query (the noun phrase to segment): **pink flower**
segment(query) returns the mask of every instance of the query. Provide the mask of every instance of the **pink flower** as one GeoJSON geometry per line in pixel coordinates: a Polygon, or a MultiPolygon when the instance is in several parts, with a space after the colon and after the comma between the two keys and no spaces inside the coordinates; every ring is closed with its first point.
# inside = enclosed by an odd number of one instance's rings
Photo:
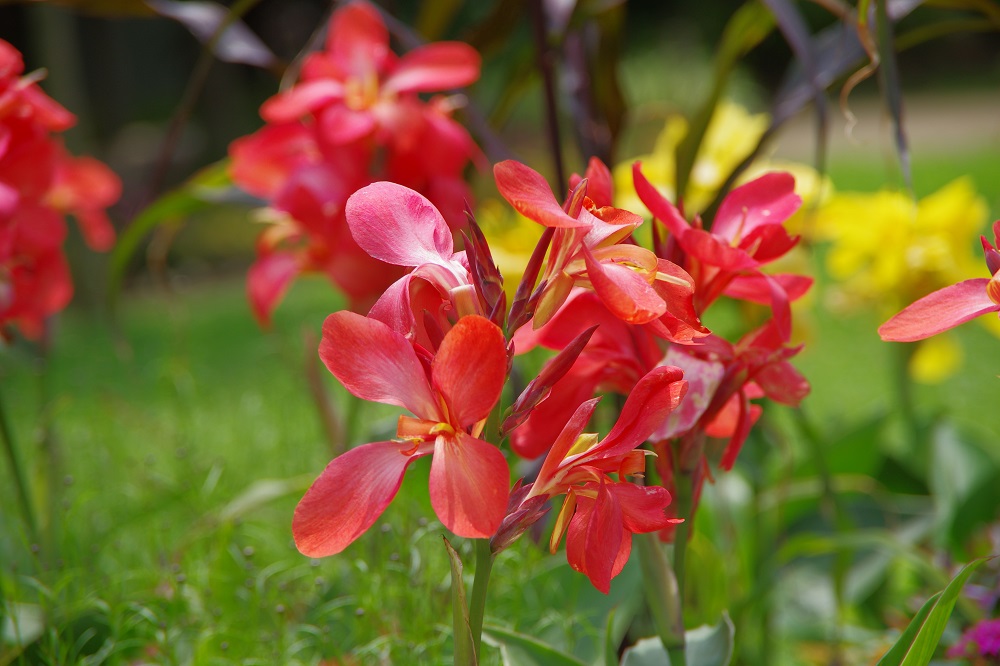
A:
{"type": "Polygon", "coordinates": [[[479,316],[462,317],[446,335],[433,358],[419,355],[405,338],[379,321],[344,311],[330,315],[324,324],[320,355],[327,367],[350,392],[361,399],[405,407],[414,415],[399,418],[396,440],[365,444],[334,459],[309,489],[297,507],[293,519],[293,534],[299,550],[307,556],[318,557],[339,553],[375,522],[398,491],[408,464],[422,456],[433,455],[430,476],[430,501],[439,519],[451,532],[464,537],[489,537],[496,531],[505,514],[509,490],[509,471],[503,454],[494,446],[480,439],[487,417],[499,399],[506,378],[507,360],[505,340],[498,326],[479,316]]]}
{"type": "Polygon", "coordinates": [[[426,349],[437,349],[441,337],[461,317],[471,314],[484,315],[469,273],[465,252],[454,252],[452,234],[443,216],[427,198],[404,186],[389,182],[376,182],[352,194],[347,204],[347,218],[354,240],[373,258],[390,265],[413,269],[388,287],[368,314],[426,349]]]}
{"type": "Polygon", "coordinates": [[[992,277],[969,279],[936,291],[913,303],[891,318],[878,329],[881,339],[887,341],[910,342],[924,339],[936,335],[984,314],[1000,311],[1000,220],[993,223],[994,245],[989,242],[985,236],[981,236],[987,267],[992,277]]]}

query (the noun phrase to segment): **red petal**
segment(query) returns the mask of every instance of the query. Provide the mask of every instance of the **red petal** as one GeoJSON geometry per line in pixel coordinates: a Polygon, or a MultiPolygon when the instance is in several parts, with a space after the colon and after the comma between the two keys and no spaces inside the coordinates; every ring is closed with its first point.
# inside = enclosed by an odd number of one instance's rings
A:
{"type": "Polygon", "coordinates": [[[268,254],[262,254],[250,268],[247,277],[247,295],[254,315],[260,325],[265,328],[269,326],[272,311],[281,300],[300,270],[298,256],[289,252],[276,252],[268,254]]]}
{"type": "Polygon", "coordinates": [[[636,192],[642,202],[657,219],[664,223],[675,237],[680,238],[686,230],[691,228],[689,224],[680,213],[644,176],[641,172],[641,162],[636,162],[633,166],[633,179],[636,192]]]}
{"type": "Polygon", "coordinates": [[[450,411],[450,423],[456,426],[467,427],[487,417],[499,398],[506,380],[507,366],[506,341],[498,326],[478,315],[461,317],[445,336],[432,363],[432,383],[445,399],[450,411]]]}
{"type": "Polygon", "coordinates": [[[312,557],[323,557],[341,552],[376,521],[397,493],[407,466],[420,455],[404,455],[403,451],[413,448],[411,443],[375,442],[350,450],[332,461],[312,485],[295,509],[292,526],[296,546],[302,554],[312,557]]]}
{"type": "Polygon", "coordinates": [[[627,530],[634,533],[646,533],[663,529],[673,521],[665,514],[665,509],[671,502],[671,496],[667,489],[659,486],[639,486],[632,483],[623,482],[611,484],[608,489],[613,493],[621,508],[624,520],[624,525],[627,530]]]}
{"type": "Polygon", "coordinates": [[[521,214],[547,227],[562,228],[572,228],[585,227],[586,224],[568,215],[557,202],[544,178],[537,172],[523,164],[512,160],[498,162],[493,168],[497,187],[502,196],[521,214]]]}
{"type": "Polygon", "coordinates": [[[976,278],[957,283],[930,294],[908,306],[877,329],[883,341],[911,342],[927,338],[959,325],[986,313],[1000,311],[1000,306],[990,299],[987,292],[988,278],[976,278]]]}
{"type": "Polygon", "coordinates": [[[558,437],[564,426],[581,403],[593,395],[600,379],[599,372],[582,375],[574,369],[553,385],[549,394],[538,406],[534,408],[526,421],[510,433],[511,447],[518,456],[528,459],[535,459],[548,451],[558,437]]]}
{"type": "Polygon", "coordinates": [[[436,399],[423,368],[410,343],[401,335],[379,321],[346,311],[329,314],[324,323],[319,355],[332,374],[354,395],[362,399],[405,407],[418,417],[441,422],[436,399]]]}
{"type": "Polygon", "coordinates": [[[450,229],[438,210],[422,195],[404,186],[388,182],[376,182],[357,191],[349,198],[346,207],[347,222],[356,241],[370,256],[385,262],[402,266],[417,266],[428,263],[443,264],[449,261],[453,254],[453,242],[450,229]]]}
{"type": "Polygon", "coordinates": [[[355,110],[339,105],[333,105],[319,112],[319,134],[336,148],[351,143],[368,136],[376,129],[377,123],[376,116],[369,110],[355,110]]]}
{"type": "Polygon", "coordinates": [[[345,76],[363,76],[380,72],[391,54],[389,50],[389,34],[378,10],[366,2],[353,2],[336,11],[332,17],[325,47],[345,76]]]}
{"type": "Polygon", "coordinates": [[[778,282],[785,292],[789,301],[794,301],[800,298],[807,292],[814,282],[813,278],[804,275],[792,274],[769,274],[766,279],[763,273],[752,274],[735,276],[725,289],[724,294],[731,298],[764,305],[771,304],[771,289],[768,283],[768,279],[772,279],[778,282]]]}
{"type": "Polygon", "coordinates": [[[619,318],[631,324],[645,324],[661,316],[667,310],[663,300],[641,274],[627,267],[613,263],[599,263],[586,246],[582,246],[588,277],[598,295],[607,308],[619,318]]]}
{"type": "Polygon", "coordinates": [[[415,92],[433,92],[464,87],[476,81],[480,74],[481,59],[475,49],[465,43],[457,42],[438,42],[418,47],[401,57],[389,78],[385,81],[383,89],[388,92],[404,93],[415,92]]]}
{"type": "Polygon", "coordinates": [[[597,498],[590,503],[583,498],[578,501],[576,513],[570,523],[566,538],[567,559],[571,567],[585,574],[598,590],[606,594],[610,592],[610,584],[625,533],[620,507],[602,482],[598,490],[597,498]]]}
{"type": "Polygon", "coordinates": [[[795,407],[810,393],[810,386],[807,379],[787,361],[768,365],[755,374],[753,379],[763,390],[766,396],[777,402],[795,407]]]}
{"type": "Polygon", "coordinates": [[[339,82],[329,79],[323,79],[300,83],[289,90],[278,94],[270,98],[263,103],[260,110],[261,117],[268,123],[285,123],[297,121],[303,117],[333,102],[343,99],[344,93],[343,85],[339,82]]]}
{"type": "Polygon", "coordinates": [[[538,474],[536,486],[540,486],[550,481],[558,468],[563,462],[568,452],[582,433],[601,398],[594,398],[581,403],[569,420],[565,425],[549,451],[538,474]]]}
{"type": "Polygon", "coordinates": [[[640,380],[628,397],[617,421],[609,434],[589,456],[606,458],[624,454],[634,449],[648,438],[654,430],[661,426],[670,412],[677,407],[687,390],[687,382],[682,380],[683,373],[679,368],[671,366],[653,368],[640,380]]]}
{"type": "Polygon", "coordinates": [[[734,189],[723,201],[713,223],[712,233],[731,241],[745,238],[758,227],[771,224],[780,225],[792,215],[801,205],[801,199],[794,191],[794,179],[790,174],[783,172],[772,172],[734,189]]]}
{"type": "Polygon", "coordinates": [[[510,486],[508,463],[498,448],[460,431],[453,437],[439,436],[436,441],[430,476],[429,488],[432,505],[438,517],[448,530],[459,536],[471,538],[483,538],[493,536],[505,515],[510,486]]]}
{"type": "Polygon", "coordinates": [[[731,246],[719,237],[715,235],[700,229],[689,229],[677,240],[683,248],[689,253],[691,257],[703,263],[720,268],[726,271],[735,272],[757,267],[759,263],[744,250],[740,248],[731,246]]]}

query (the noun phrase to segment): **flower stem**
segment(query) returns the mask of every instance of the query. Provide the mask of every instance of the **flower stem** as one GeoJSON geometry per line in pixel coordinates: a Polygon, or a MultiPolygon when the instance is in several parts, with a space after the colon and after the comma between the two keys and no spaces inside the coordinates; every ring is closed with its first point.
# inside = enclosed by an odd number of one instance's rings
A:
{"type": "Polygon", "coordinates": [[[476,562],[473,585],[469,605],[469,622],[472,635],[475,654],[478,662],[480,654],[482,629],[484,619],[487,593],[490,577],[495,557],[491,550],[489,539],[477,539],[475,543],[476,555],[476,562]]]}
{"type": "Polygon", "coordinates": [[[672,645],[665,645],[670,659],[671,666],[686,666],[684,624],[683,619],[686,561],[686,553],[692,526],[693,487],[691,475],[682,469],[676,468],[678,472],[675,477],[675,493],[673,501],[676,506],[676,515],[685,521],[677,525],[674,534],[673,568],[678,598],[676,606],[678,610],[672,645]]]}
{"type": "Polygon", "coordinates": [[[19,456],[17,447],[14,441],[12,431],[4,408],[2,399],[0,399],[0,436],[2,440],[16,488],[20,507],[31,542],[36,544],[38,540],[38,529],[34,509],[31,501],[27,478],[19,456]]]}

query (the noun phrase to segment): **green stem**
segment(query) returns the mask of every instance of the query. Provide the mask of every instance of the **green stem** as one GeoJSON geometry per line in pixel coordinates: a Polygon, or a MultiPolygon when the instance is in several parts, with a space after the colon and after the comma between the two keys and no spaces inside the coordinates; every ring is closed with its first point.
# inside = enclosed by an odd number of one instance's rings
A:
{"type": "Polygon", "coordinates": [[[680,467],[674,467],[678,470],[675,476],[675,493],[673,499],[678,517],[684,518],[684,522],[677,525],[674,534],[673,568],[677,591],[677,607],[678,611],[674,630],[676,639],[672,645],[666,645],[671,666],[686,666],[685,642],[683,617],[686,561],[686,552],[691,533],[693,497],[692,477],[680,467]]]}
{"type": "Polygon", "coordinates": [[[476,564],[473,584],[469,607],[469,624],[473,639],[474,651],[478,662],[480,654],[482,629],[484,619],[487,593],[490,577],[495,557],[491,550],[489,539],[477,539],[475,543],[476,553],[476,564]]]}
{"type": "Polygon", "coordinates": [[[2,399],[0,399],[0,433],[16,487],[19,503],[28,532],[29,537],[32,543],[38,543],[38,528],[34,509],[30,497],[28,481],[15,444],[12,431],[4,409],[2,399]]]}

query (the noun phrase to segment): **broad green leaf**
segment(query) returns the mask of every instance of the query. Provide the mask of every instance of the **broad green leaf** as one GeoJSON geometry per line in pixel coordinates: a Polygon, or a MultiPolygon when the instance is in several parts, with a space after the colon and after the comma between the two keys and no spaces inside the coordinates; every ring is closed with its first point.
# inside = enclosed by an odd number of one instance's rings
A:
{"type": "Polygon", "coordinates": [[[535,638],[497,626],[484,626],[484,641],[500,648],[504,666],[584,666],[584,662],[580,661],[573,656],[562,652],[551,646],[535,638]]]}
{"type": "Polygon", "coordinates": [[[476,666],[477,661],[469,618],[469,614],[463,577],[463,566],[459,556],[447,539],[442,538],[449,558],[451,570],[451,591],[453,615],[454,645],[454,666],[476,666]]]}
{"type": "Polygon", "coordinates": [[[686,632],[685,637],[686,645],[685,654],[687,666],[727,666],[731,661],[733,652],[735,628],[728,614],[724,612],[719,623],[714,626],[703,625],[686,632]]]}
{"type": "Polygon", "coordinates": [[[731,74],[739,60],[768,36],[775,26],[775,18],[758,0],[748,0],[730,18],[722,34],[716,55],[713,85],[709,95],[691,120],[687,134],[677,147],[676,158],[676,191],[679,197],[683,196],[700,147],[716,107],[731,74]]]}
{"type": "Polygon", "coordinates": [[[920,610],[894,645],[878,663],[877,666],[926,666],[932,659],[954,606],[964,585],[973,572],[990,557],[975,560],[964,567],[952,580],[943,591],[930,598],[920,610]]]}
{"type": "MultiPolygon", "coordinates": [[[[685,632],[685,666],[729,666],[733,653],[735,628],[728,615],[724,613],[719,623],[714,626],[704,625],[685,632]]],[[[641,640],[624,652],[622,666],[670,666],[671,659],[659,638],[647,638],[641,640]]]]}
{"type": "Polygon", "coordinates": [[[643,638],[625,651],[620,666],[671,666],[671,660],[659,637],[643,638]]]}

